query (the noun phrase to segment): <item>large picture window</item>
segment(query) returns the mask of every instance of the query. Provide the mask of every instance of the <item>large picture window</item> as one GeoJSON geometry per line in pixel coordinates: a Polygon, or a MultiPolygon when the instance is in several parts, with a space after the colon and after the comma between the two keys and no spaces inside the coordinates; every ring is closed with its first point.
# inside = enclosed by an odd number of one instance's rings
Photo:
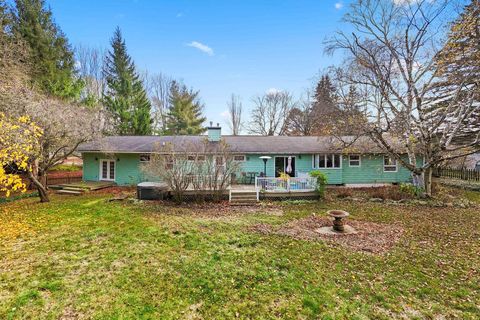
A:
{"type": "Polygon", "coordinates": [[[397,170],[397,160],[389,156],[384,156],[384,172],[396,172],[397,170]]]}
{"type": "Polygon", "coordinates": [[[341,155],[337,154],[315,154],[313,158],[313,168],[316,169],[341,168],[341,155]]]}

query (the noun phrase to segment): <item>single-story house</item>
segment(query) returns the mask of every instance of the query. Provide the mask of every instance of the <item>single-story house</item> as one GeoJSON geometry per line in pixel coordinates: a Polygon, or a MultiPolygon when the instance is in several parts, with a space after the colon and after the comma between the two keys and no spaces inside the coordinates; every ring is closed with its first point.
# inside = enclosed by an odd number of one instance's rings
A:
{"type": "MultiPolygon", "coordinates": [[[[207,135],[189,136],[109,136],[97,141],[82,144],[79,148],[83,158],[83,181],[110,181],[120,185],[132,185],[151,180],[139,169],[143,162],[149,161],[151,153],[156,152],[159,146],[167,144],[179,148],[201,144],[208,139],[207,143],[213,146],[222,140],[229,145],[231,151],[234,155],[234,160],[239,162],[242,173],[262,173],[266,170],[266,177],[278,177],[281,173],[286,172],[292,177],[299,177],[306,176],[313,170],[320,170],[328,176],[328,184],[335,185],[355,185],[360,186],[406,182],[411,181],[411,176],[409,171],[379,149],[371,140],[365,137],[358,139],[351,137],[343,137],[343,141],[350,141],[350,145],[346,148],[344,144],[340,144],[337,138],[326,136],[319,137],[309,136],[256,136],[242,135],[238,136],[222,135],[220,126],[209,126],[207,135]],[[266,168],[264,161],[260,157],[270,157],[266,162],[266,168]]],[[[418,162],[423,160],[419,157],[418,162]]]]}

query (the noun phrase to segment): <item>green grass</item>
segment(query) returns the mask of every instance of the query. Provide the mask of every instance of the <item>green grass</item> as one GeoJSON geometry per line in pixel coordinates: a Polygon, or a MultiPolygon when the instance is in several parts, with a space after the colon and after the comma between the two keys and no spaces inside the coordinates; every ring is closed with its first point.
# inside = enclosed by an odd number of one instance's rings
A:
{"type": "Polygon", "coordinates": [[[302,202],[281,204],[285,214],[279,216],[259,212],[212,217],[190,209],[103,201],[105,195],[91,194],[79,197],[64,197],[54,196],[51,203],[41,204],[35,199],[26,199],[0,205],[0,319],[42,318],[151,319],[302,319],[432,318],[443,315],[447,318],[478,319],[480,295],[480,219],[478,209],[399,207],[373,203],[324,202],[302,202]],[[354,219],[400,225],[405,231],[401,241],[388,253],[381,255],[362,253],[322,242],[299,241],[285,236],[253,234],[247,227],[261,222],[277,226],[314,213],[321,214],[331,208],[342,208],[350,212],[354,219]]]}

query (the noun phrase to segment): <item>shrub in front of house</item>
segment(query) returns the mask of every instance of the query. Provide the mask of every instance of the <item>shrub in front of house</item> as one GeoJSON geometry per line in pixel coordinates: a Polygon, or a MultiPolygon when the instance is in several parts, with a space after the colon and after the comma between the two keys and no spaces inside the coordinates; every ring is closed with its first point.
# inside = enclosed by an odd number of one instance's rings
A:
{"type": "Polygon", "coordinates": [[[318,170],[314,170],[309,173],[310,176],[316,178],[316,189],[322,199],[323,198],[325,197],[325,191],[326,185],[328,180],[326,175],[322,172],[318,170]]]}

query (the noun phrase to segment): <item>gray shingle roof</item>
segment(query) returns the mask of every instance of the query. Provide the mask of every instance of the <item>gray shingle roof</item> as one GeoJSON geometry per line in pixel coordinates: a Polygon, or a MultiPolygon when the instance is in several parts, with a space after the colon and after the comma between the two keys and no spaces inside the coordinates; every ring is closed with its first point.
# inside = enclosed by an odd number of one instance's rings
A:
{"type": "MultiPolygon", "coordinates": [[[[342,137],[343,144],[338,138],[331,136],[322,136],[318,137],[310,136],[235,136],[223,135],[222,137],[230,147],[232,151],[236,153],[255,154],[300,154],[345,151],[345,142],[350,142],[354,141],[354,137],[342,137]]],[[[191,146],[200,145],[207,139],[207,136],[109,136],[97,141],[82,144],[79,148],[79,152],[132,153],[147,153],[161,150],[162,146],[170,143],[177,151],[183,151],[191,146]]],[[[349,152],[376,153],[382,152],[373,141],[366,137],[359,138],[348,148],[349,152]]],[[[214,148],[216,143],[212,142],[209,144],[214,148]]]]}

